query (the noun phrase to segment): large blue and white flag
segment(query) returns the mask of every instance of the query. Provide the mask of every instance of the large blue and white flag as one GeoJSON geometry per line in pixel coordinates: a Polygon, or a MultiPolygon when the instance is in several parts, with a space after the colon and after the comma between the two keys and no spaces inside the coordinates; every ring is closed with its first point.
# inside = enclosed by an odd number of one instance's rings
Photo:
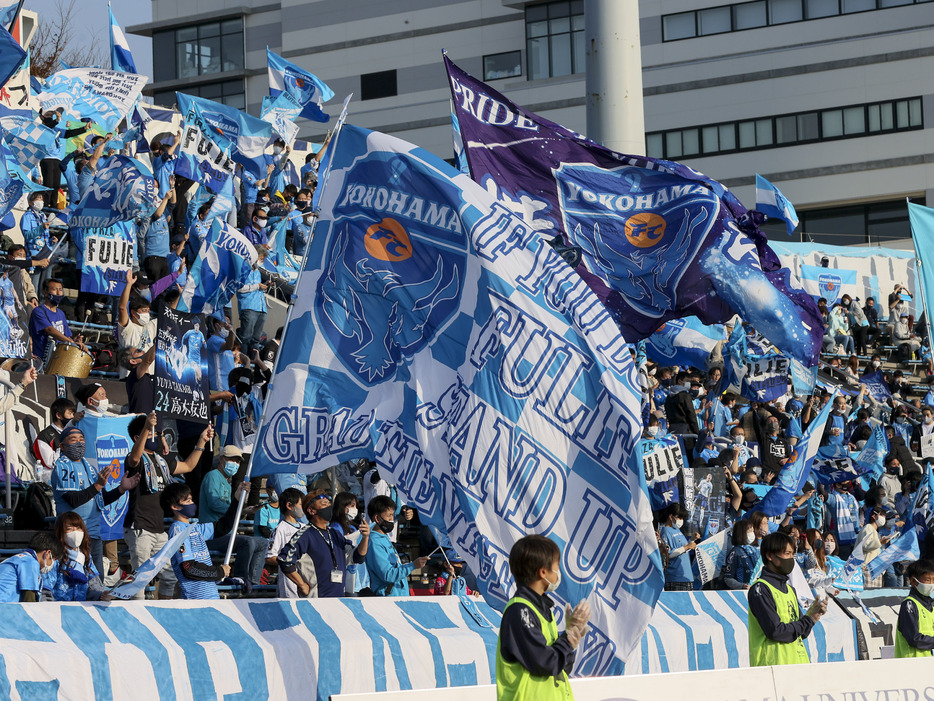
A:
{"type": "Polygon", "coordinates": [[[881,370],[865,373],[860,379],[860,383],[866,385],[867,390],[872,397],[880,402],[885,402],[892,397],[891,390],[881,370]]]}
{"type": "Polygon", "coordinates": [[[222,149],[226,149],[229,143],[231,157],[259,179],[266,178],[266,164],[264,152],[273,134],[272,126],[267,122],[249,115],[235,108],[213,101],[176,92],[178,108],[187,121],[192,117],[197,117],[198,123],[207,127],[211,138],[222,149]]]}
{"type": "Polygon", "coordinates": [[[929,464],[925,469],[924,475],[915,494],[911,507],[905,518],[906,524],[904,528],[913,528],[918,536],[919,543],[924,543],[927,533],[934,525],[934,506],[932,506],[932,498],[934,498],[934,466],[929,464]]]}
{"type": "Polygon", "coordinates": [[[40,121],[17,116],[0,117],[0,124],[3,128],[3,139],[18,162],[27,170],[36,167],[43,158],[63,156],[58,140],[58,132],[43,125],[40,121]]]}
{"type": "Polygon", "coordinates": [[[292,146],[299,131],[299,127],[295,123],[295,119],[300,115],[301,107],[289,93],[283,92],[276,97],[264,96],[261,111],[261,119],[270,123],[275,131],[284,141],[288,146],[292,146]]]}
{"type": "Polygon", "coordinates": [[[110,4],[108,4],[108,9],[110,21],[110,50],[112,70],[135,74],[137,71],[126,37],[122,29],[114,17],[110,4]]]}
{"type": "Polygon", "coordinates": [[[919,270],[923,300],[925,310],[934,310],[934,266],[934,209],[909,202],[908,208],[911,232],[916,254],[920,263],[919,270]]]}
{"type": "Polygon", "coordinates": [[[832,484],[864,478],[868,481],[879,478],[884,471],[883,462],[888,451],[888,440],[882,425],[875,425],[871,435],[860,452],[853,456],[845,445],[830,445],[819,448],[812,466],[812,474],[817,481],[823,484],[832,484]]]}
{"type": "Polygon", "coordinates": [[[827,301],[828,309],[841,300],[844,294],[848,294],[852,299],[859,296],[858,280],[859,276],[857,270],[850,270],[807,265],[801,265],[801,278],[805,289],[814,299],[823,298],[827,301]]]}
{"type": "Polygon", "coordinates": [[[690,366],[702,369],[706,369],[709,356],[717,344],[727,339],[725,327],[721,324],[707,325],[694,316],[668,320],[653,334],[646,341],[646,353],[651,360],[663,366],[690,366]]]}
{"type": "Polygon", "coordinates": [[[799,219],[791,202],[786,199],[777,187],[760,175],[756,173],[756,209],[769,217],[779,219],[785,222],[788,235],[791,236],[798,225],[799,219]]]}
{"type": "Polygon", "coordinates": [[[122,600],[129,600],[144,590],[155,577],[161,572],[163,568],[170,564],[171,559],[180,548],[195,526],[195,524],[189,524],[168,541],[155,555],[140,566],[132,577],[119,583],[111,592],[112,597],[122,600]]]}
{"type": "Polygon", "coordinates": [[[140,161],[126,156],[111,156],[99,167],[86,193],[75,207],[70,220],[70,226],[85,228],[107,228],[119,222],[149,217],[158,206],[158,187],[150,169],[140,161]]]}
{"type": "Polygon", "coordinates": [[[60,106],[75,119],[90,118],[109,132],[113,132],[121,121],[130,113],[148,79],[146,76],[118,71],[94,68],[71,68],[57,72],[49,78],[43,91],[37,96],[43,111],[53,110],[60,106]]]}
{"type": "MultiPolygon", "coordinates": [[[[11,24],[7,23],[0,27],[0,88],[6,85],[9,80],[20,70],[26,60],[27,54],[25,50],[8,31],[11,24]]],[[[6,12],[12,12],[15,18],[16,6],[6,12]]]]}
{"type": "Polygon", "coordinates": [[[874,579],[881,575],[889,566],[897,562],[914,561],[920,559],[920,551],[917,533],[914,529],[909,528],[886,548],[867,565],[870,579],[874,579]]]}
{"type": "Polygon", "coordinates": [[[513,589],[507,554],[517,538],[530,533],[545,534],[561,546],[562,583],[554,596],[561,604],[588,598],[593,608],[592,629],[578,653],[577,672],[588,675],[617,671],[642,636],[663,582],[640,451],[640,387],[628,346],[599,300],[542,238],[471,180],[425,150],[389,136],[346,125],[329,147],[329,171],[319,188],[321,217],[309,246],[254,451],[253,474],[280,472],[312,473],[350,458],[370,458],[428,524],[442,528],[469,564],[488,603],[503,608],[513,589]]]}
{"type": "Polygon", "coordinates": [[[87,447],[85,457],[96,473],[107,472],[107,482],[104,488],[95,498],[101,513],[101,539],[106,540],[116,540],[123,537],[123,522],[128,506],[129,494],[125,493],[115,502],[105,505],[103,501],[103,492],[118,487],[124,475],[124,460],[133,447],[129,437],[128,426],[136,415],[97,417],[87,411],[76,425],[83,432],[87,447]]]}
{"type": "Polygon", "coordinates": [[[187,116],[181,136],[181,141],[178,151],[178,159],[175,165],[175,173],[198,183],[214,193],[219,192],[227,181],[233,177],[236,167],[234,160],[229,154],[230,144],[224,137],[212,131],[198,115],[193,113],[187,116]],[[222,145],[214,140],[215,135],[222,145]]]}
{"type": "Polygon", "coordinates": [[[216,216],[213,220],[210,232],[203,243],[189,273],[187,282],[178,305],[178,311],[211,314],[225,307],[239,288],[243,285],[250,270],[258,258],[255,247],[243,234],[227,224],[222,218],[216,216]]]}
{"type": "Polygon", "coordinates": [[[543,236],[579,251],[577,270],[602,300],[629,341],[648,337],[669,319],[695,315],[705,323],[723,323],[736,313],[753,325],[785,353],[813,368],[817,363],[824,328],[819,313],[791,270],[784,268],[757,224],[765,219],[761,213],[748,211],[725,186],[688,167],[669,161],[616,153],[517,105],[497,91],[459,69],[445,56],[452,96],[472,177],[543,236]]]}
{"type": "Polygon", "coordinates": [[[871,437],[866,442],[863,448],[853,459],[854,468],[859,475],[866,480],[878,479],[884,472],[884,460],[890,449],[888,438],[885,429],[880,422],[873,425],[871,437]]]}
{"type": "Polygon", "coordinates": [[[759,503],[756,509],[773,518],[784,513],[794,497],[800,492],[807,480],[819,449],[825,426],[832,408],[833,396],[804,432],[800,440],[795,446],[788,463],[783,467],[771,489],[759,503]]]}
{"type": "Polygon", "coordinates": [[[330,116],[323,112],[323,104],[335,96],[333,92],[322,80],[271,51],[267,48],[269,91],[271,96],[276,97],[283,92],[288,93],[301,108],[300,116],[317,122],[329,122],[330,116]]]}

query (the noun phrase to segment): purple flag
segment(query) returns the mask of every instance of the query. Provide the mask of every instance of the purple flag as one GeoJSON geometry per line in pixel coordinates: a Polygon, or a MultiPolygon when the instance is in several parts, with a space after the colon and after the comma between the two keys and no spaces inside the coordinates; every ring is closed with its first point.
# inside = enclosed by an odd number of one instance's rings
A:
{"type": "Polygon", "coordinates": [[[723,185],[686,166],[674,162],[616,153],[518,106],[493,89],[462,71],[445,56],[451,90],[471,176],[553,245],[596,292],[615,319],[626,339],[646,339],[667,320],[695,315],[705,324],[723,323],[736,312],[785,352],[809,366],[816,365],[824,328],[815,304],[789,270],[784,269],[757,226],[762,215],[748,211],[723,185]]]}

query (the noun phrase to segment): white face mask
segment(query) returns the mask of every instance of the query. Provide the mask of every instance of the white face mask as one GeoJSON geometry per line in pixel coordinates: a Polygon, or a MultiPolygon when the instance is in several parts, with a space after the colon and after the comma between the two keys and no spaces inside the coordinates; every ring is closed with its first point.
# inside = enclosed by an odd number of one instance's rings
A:
{"type": "Polygon", "coordinates": [[[658,425],[654,426],[647,427],[647,434],[651,437],[655,437],[658,433],[658,425]]]}
{"type": "Polygon", "coordinates": [[[934,418],[925,416],[923,419],[923,423],[926,425],[929,425],[933,423],[934,423],[934,418]]]}
{"type": "Polygon", "coordinates": [[[309,226],[313,223],[314,217],[315,216],[311,215],[309,216],[304,217],[304,225],[309,226]]]}
{"type": "Polygon", "coordinates": [[[64,534],[65,543],[72,549],[77,549],[82,543],[84,539],[84,531],[71,531],[64,534]]]}
{"type": "Polygon", "coordinates": [[[44,202],[41,199],[31,203],[31,207],[34,211],[38,212],[42,210],[44,206],[44,202]]]}
{"type": "Polygon", "coordinates": [[[914,586],[918,591],[918,592],[924,596],[929,597],[934,593],[934,583],[925,583],[915,580],[914,586]]]}
{"type": "Polygon", "coordinates": [[[736,445],[743,445],[745,442],[745,436],[743,435],[735,435],[731,438],[733,438],[733,443],[736,445]]]}
{"type": "Polygon", "coordinates": [[[872,361],[872,366],[873,368],[877,368],[881,365],[880,361],[876,360],[872,361]]]}
{"type": "Polygon", "coordinates": [[[229,335],[230,331],[226,328],[222,328],[219,332],[218,334],[222,339],[226,339],[229,335]]]}
{"type": "Polygon", "coordinates": [[[835,542],[829,541],[831,542],[825,541],[824,546],[824,551],[826,555],[830,555],[834,552],[835,548],[835,542]]]}
{"type": "Polygon", "coordinates": [[[755,543],[756,539],[756,536],[754,531],[750,530],[751,531],[747,531],[746,542],[751,545],[751,544],[755,543]]]}
{"type": "Polygon", "coordinates": [[[561,581],[561,575],[560,571],[550,570],[557,576],[554,582],[548,581],[548,584],[546,588],[546,592],[550,593],[556,591],[560,585],[561,581]]]}
{"type": "Polygon", "coordinates": [[[140,313],[138,316],[140,326],[141,325],[145,325],[149,323],[151,319],[151,316],[149,312],[144,313],[140,313]]]}
{"type": "Polygon", "coordinates": [[[684,522],[681,518],[675,520],[674,525],[675,523],[675,528],[679,530],[683,527],[684,522]]]}
{"type": "Polygon", "coordinates": [[[96,406],[92,408],[102,413],[107,411],[110,405],[109,399],[105,398],[98,401],[96,406]]]}
{"type": "Polygon", "coordinates": [[[274,154],[278,155],[279,154],[282,152],[282,147],[278,146],[274,146],[273,149],[274,154]]]}
{"type": "Polygon", "coordinates": [[[261,229],[262,229],[266,227],[268,220],[264,218],[258,218],[257,220],[256,218],[257,226],[261,229]]]}
{"type": "Polygon", "coordinates": [[[42,574],[46,574],[50,572],[52,569],[54,565],[54,559],[49,565],[45,565],[40,567],[40,571],[42,574]]]}
{"type": "Polygon", "coordinates": [[[351,506],[346,512],[348,519],[352,520],[356,519],[359,513],[357,508],[351,506]]]}
{"type": "Polygon", "coordinates": [[[884,527],[886,524],[886,518],[887,517],[881,516],[877,518],[876,523],[877,527],[880,528],[884,527]]]}

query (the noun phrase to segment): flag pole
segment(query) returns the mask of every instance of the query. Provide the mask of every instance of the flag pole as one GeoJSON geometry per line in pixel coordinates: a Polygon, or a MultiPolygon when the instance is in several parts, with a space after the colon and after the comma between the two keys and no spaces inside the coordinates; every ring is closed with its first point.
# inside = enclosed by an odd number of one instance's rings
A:
{"type": "MultiPolygon", "coordinates": [[[[916,257],[916,267],[918,271],[918,279],[921,289],[922,306],[924,310],[926,328],[929,345],[929,352],[934,353],[934,332],[932,332],[932,325],[927,302],[927,292],[924,280],[923,262],[920,258],[918,251],[918,242],[915,234],[914,227],[910,225],[913,245],[916,257]]],[[[910,199],[906,197],[906,204],[910,205],[910,199]]]]}
{"type": "MultiPolygon", "coordinates": [[[[229,565],[232,555],[237,529],[246,499],[246,492],[241,491],[235,517],[229,539],[224,561],[224,565],[229,565]]],[[[288,309],[285,323],[283,327],[283,342],[285,339],[285,332],[291,320],[296,295],[310,249],[310,245],[306,245],[301,267],[293,289],[292,299],[288,309]]],[[[271,376],[263,403],[263,409],[257,429],[261,426],[267,410],[272,391],[273,385],[282,355],[281,346],[275,359],[271,376]]],[[[346,118],[348,105],[354,93],[350,93],[345,99],[341,113],[337,121],[332,139],[327,147],[336,148],[337,143],[340,132],[346,118]]],[[[328,181],[333,158],[328,156],[328,163],[323,175],[319,182],[319,188],[316,192],[320,204],[328,181]]],[[[254,458],[259,448],[258,444],[251,453],[243,482],[248,482],[251,477],[254,458]]],[[[311,224],[312,236],[319,217],[320,206],[313,210],[313,220],[311,224]]]]}

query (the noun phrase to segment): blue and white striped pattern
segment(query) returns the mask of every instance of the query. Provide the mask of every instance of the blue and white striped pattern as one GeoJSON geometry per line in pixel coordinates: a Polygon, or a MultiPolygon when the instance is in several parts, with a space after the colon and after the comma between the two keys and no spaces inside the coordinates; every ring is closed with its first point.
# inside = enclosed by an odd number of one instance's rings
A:
{"type": "Polygon", "coordinates": [[[110,20],[110,45],[112,69],[118,71],[129,73],[138,73],[125,35],[122,29],[116,20],[108,3],[108,9],[110,20]]]}
{"type": "Polygon", "coordinates": [[[330,118],[323,110],[323,104],[334,97],[334,92],[322,81],[313,74],[288,61],[267,48],[269,90],[271,97],[277,97],[283,92],[288,93],[301,108],[300,116],[317,122],[328,122],[330,118]]]}
{"type": "Polygon", "coordinates": [[[7,117],[2,120],[4,131],[3,137],[13,155],[24,168],[28,169],[35,168],[43,158],[56,155],[58,150],[57,141],[58,136],[57,132],[46,127],[37,121],[16,117],[7,117]]]}
{"type": "Polygon", "coordinates": [[[779,219],[785,222],[788,235],[792,235],[799,222],[798,217],[793,206],[782,194],[779,189],[763,177],[756,174],[756,209],[768,216],[779,219]]]}

